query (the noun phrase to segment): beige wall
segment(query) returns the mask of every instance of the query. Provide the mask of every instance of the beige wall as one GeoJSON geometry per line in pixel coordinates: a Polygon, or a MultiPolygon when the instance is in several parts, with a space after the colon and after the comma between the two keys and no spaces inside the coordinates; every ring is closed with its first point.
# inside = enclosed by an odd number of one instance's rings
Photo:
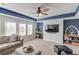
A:
{"type": "MultiPolygon", "coordinates": [[[[17,29],[16,31],[18,35],[19,32],[17,31],[19,31],[18,26],[19,23],[32,24],[33,26],[33,34],[31,35],[27,35],[23,37],[27,38],[24,40],[26,40],[30,39],[28,40],[36,38],[35,37],[35,30],[36,22],[34,21],[28,21],[28,19],[23,20],[25,19],[20,19],[8,16],[9,15],[4,15],[0,14],[0,36],[4,36],[5,34],[5,22],[7,21],[12,22],[16,22],[17,27],[16,25],[17,29]]],[[[26,32],[27,34],[27,29],[26,32]]]]}

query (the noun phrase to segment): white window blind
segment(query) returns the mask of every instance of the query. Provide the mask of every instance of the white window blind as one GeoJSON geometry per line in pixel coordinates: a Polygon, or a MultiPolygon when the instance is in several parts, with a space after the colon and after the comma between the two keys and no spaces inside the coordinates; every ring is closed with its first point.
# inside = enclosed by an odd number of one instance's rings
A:
{"type": "Polygon", "coordinates": [[[32,35],[32,24],[28,24],[27,27],[27,33],[28,35],[32,35]]]}
{"type": "Polygon", "coordinates": [[[9,22],[5,22],[5,30],[6,36],[14,34],[16,34],[16,23],[9,22]]]}
{"type": "Polygon", "coordinates": [[[20,36],[25,35],[26,35],[26,24],[19,24],[19,35],[22,35],[20,36]]]}

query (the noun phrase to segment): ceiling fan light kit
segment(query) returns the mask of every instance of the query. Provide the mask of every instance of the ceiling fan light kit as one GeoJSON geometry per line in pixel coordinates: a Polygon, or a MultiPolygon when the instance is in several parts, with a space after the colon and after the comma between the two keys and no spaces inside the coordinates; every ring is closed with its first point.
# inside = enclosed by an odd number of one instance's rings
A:
{"type": "Polygon", "coordinates": [[[37,13],[36,15],[37,17],[41,17],[43,15],[41,13],[37,13]]]}

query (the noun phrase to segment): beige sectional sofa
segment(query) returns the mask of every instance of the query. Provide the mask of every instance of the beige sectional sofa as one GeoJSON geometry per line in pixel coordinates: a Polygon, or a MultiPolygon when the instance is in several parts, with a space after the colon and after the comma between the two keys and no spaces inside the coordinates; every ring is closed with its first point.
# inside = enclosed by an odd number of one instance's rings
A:
{"type": "Polygon", "coordinates": [[[0,55],[4,55],[8,54],[12,52],[17,48],[23,45],[23,39],[19,39],[21,38],[17,35],[12,35],[10,36],[1,36],[0,39],[0,55]]]}

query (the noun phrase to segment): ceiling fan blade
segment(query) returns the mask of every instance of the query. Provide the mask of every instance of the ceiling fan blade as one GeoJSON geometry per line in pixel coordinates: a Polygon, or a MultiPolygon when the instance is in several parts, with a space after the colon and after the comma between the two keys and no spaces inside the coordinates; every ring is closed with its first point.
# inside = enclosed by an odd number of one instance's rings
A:
{"type": "Polygon", "coordinates": [[[47,8],[42,11],[45,12],[49,10],[49,8],[47,8]]]}
{"type": "Polygon", "coordinates": [[[46,13],[41,13],[41,14],[45,15],[49,15],[46,13]]]}
{"type": "Polygon", "coordinates": [[[43,3],[40,7],[39,5],[40,8],[44,8],[46,4],[45,2],[44,5],[43,3]]]}
{"type": "Polygon", "coordinates": [[[38,7],[42,8],[45,8],[51,4],[49,3],[44,3],[40,6],[38,7]]]}
{"type": "Polygon", "coordinates": [[[31,12],[28,14],[36,14],[36,12],[31,12]]]}

